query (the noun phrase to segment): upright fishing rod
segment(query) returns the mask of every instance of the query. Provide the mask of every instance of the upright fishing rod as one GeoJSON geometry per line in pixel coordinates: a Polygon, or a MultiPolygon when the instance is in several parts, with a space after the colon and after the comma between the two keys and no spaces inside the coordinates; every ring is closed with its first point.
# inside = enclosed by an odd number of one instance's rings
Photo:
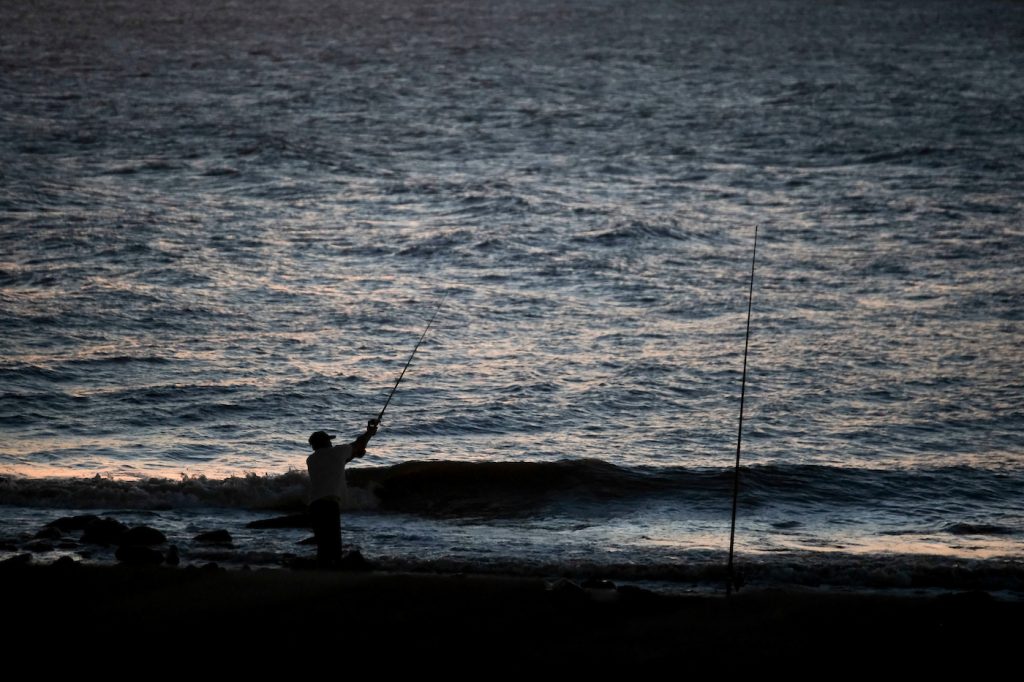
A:
{"type": "Polygon", "coordinates": [[[741,387],[741,395],[734,478],[732,501],[732,513],[727,572],[728,571],[727,596],[731,596],[732,590],[735,580],[733,559],[738,497],[740,457],[745,394],[745,387],[750,331],[750,326],[757,240],[758,225],[755,226],[754,242],[748,300],[748,307],[741,387]]]}
{"type": "Polygon", "coordinates": [[[447,297],[449,292],[446,291],[440,303],[439,303],[427,325],[412,351],[408,360],[398,378],[376,420],[378,426],[382,421],[383,416],[406,371],[409,367],[419,347],[441,309],[447,297]]]}

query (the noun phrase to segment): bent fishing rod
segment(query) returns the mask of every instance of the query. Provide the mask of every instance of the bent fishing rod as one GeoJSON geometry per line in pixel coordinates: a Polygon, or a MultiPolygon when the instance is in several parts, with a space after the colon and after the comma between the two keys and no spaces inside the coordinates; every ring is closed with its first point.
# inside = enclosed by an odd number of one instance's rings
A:
{"type": "Polygon", "coordinates": [[[740,454],[741,446],[745,390],[752,304],[758,228],[759,226],[755,225],[754,241],[748,301],[748,311],[746,327],[746,336],[744,349],[740,407],[732,500],[732,511],[730,537],[728,558],[726,595],[730,597],[735,581],[734,566],[733,562],[739,480],[740,454]]]}
{"type": "Polygon", "coordinates": [[[399,376],[375,422],[378,427],[381,424],[384,413],[411,363],[420,345],[424,339],[445,302],[449,292],[446,291],[415,346],[412,351],[408,360],[399,376]]]}

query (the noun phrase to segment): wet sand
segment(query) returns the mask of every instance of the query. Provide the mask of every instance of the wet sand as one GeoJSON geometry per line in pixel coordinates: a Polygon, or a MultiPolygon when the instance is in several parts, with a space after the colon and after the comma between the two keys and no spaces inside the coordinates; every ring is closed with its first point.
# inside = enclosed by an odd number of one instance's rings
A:
{"type": "Polygon", "coordinates": [[[339,665],[370,666],[376,676],[406,669],[497,675],[513,670],[573,669],[598,671],[623,667],[654,672],[669,666],[675,671],[789,671],[806,674],[908,670],[939,673],[960,670],[976,674],[1011,661],[1019,641],[1024,602],[999,600],[985,593],[953,593],[937,596],[886,596],[815,591],[745,590],[732,597],[660,594],[632,588],[584,589],[570,582],[516,577],[272,570],[256,571],[81,566],[7,566],[0,567],[0,593],[8,626],[5,641],[12,651],[44,641],[56,650],[101,657],[105,652],[122,662],[159,662],[173,655],[203,652],[228,667],[257,668],[307,656],[338,657],[339,665]]]}

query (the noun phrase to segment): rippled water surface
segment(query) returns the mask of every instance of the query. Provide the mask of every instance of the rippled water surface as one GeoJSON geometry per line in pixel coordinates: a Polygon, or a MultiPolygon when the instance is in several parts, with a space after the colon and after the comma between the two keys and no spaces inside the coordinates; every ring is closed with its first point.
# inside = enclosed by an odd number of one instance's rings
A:
{"type": "MultiPolygon", "coordinates": [[[[753,228],[760,224],[745,419],[744,462],[825,482],[839,469],[866,473],[848,481],[861,506],[840,516],[866,538],[891,522],[918,530],[978,522],[999,527],[998,546],[1019,555],[1024,527],[1017,491],[1024,475],[1021,350],[1024,309],[1024,6],[1017,2],[601,1],[139,2],[84,3],[57,1],[0,5],[0,469],[15,477],[280,474],[303,465],[307,433],[322,427],[353,435],[378,411],[442,295],[449,296],[393,401],[365,465],[421,460],[506,461],[601,460],[626,469],[723,470],[734,456],[753,228]],[[908,471],[927,480],[922,500],[874,505],[908,481],[886,477],[908,471]]],[[[781,524],[811,508],[828,543],[844,533],[816,493],[781,503],[781,524]]],[[[700,545],[703,530],[690,526],[682,535],[700,545]]],[[[775,537],[766,513],[759,541],[775,537]]],[[[643,523],[676,518],[654,509],[643,523]]]]}

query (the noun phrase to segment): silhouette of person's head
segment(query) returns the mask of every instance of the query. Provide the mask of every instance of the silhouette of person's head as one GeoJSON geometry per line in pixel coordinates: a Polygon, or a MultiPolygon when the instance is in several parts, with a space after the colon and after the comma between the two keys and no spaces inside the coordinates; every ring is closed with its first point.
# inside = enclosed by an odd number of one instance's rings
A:
{"type": "Polygon", "coordinates": [[[323,448],[328,448],[332,446],[331,440],[336,437],[323,431],[316,431],[309,437],[308,441],[313,450],[317,450],[323,448]]]}

